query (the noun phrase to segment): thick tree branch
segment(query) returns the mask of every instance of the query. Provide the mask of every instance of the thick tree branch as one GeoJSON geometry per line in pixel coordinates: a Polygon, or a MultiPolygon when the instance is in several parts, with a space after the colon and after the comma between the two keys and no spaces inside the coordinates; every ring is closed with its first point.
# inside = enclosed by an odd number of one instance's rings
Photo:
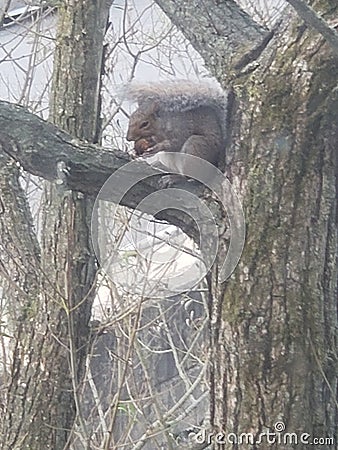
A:
{"type": "MultiPolygon", "coordinates": [[[[96,196],[108,178],[117,170],[121,168],[131,161],[130,157],[120,150],[108,151],[97,145],[87,144],[75,139],[54,125],[40,118],[29,112],[23,107],[5,102],[0,102],[0,151],[10,156],[23,167],[24,171],[51,181],[57,180],[57,162],[64,161],[70,170],[66,177],[67,188],[88,194],[96,196]]],[[[140,159],[134,162],[134,170],[146,180],[140,182],[127,192],[120,203],[125,206],[135,209],[146,196],[158,190],[158,178],[154,176],[164,174],[140,159]]],[[[178,215],[175,210],[165,210],[155,217],[178,226],[189,235],[193,237],[195,232],[195,227],[192,220],[184,215],[178,215]]],[[[103,198],[109,201],[119,201],[121,193],[125,192],[125,182],[128,176],[134,176],[126,170],[121,175],[121,180],[118,185],[114,184],[114,190],[105,189],[103,198]]],[[[181,204],[187,203],[182,197],[181,204]]],[[[142,209],[146,214],[148,209],[142,209]]]]}
{"type": "Polygon", "coordinates": [[[113,172],[121,167],[130,160],[127,154],[117,150],[113,152],[107,151],[97,145],[84,143],[79,140],[73,138],[68,134],[49,122],[44,120],[29,112],[23,107],[5,102],[0,102],[0,142],[3,150],[14,159],[28,172],[54,182],[57,178],[57,162],[64,161],[70,168],[70,172],[67,178],[67,187],[87,194],[96,195],[106,180],[113,172]]]}
{"type": "Polygon", "coordinates": [[[329,27],[327,23],[308,5],[302,0],[286,0],[296,11],[308,26],[319,32],[328,43],[331,47],[335,54],[338,55],[338,34],[333,28],[329,27]]]}
{"type": "Polygon", "coordinates": [[[203,58],[207,66],[219,80],[224,79],[224,73],[230,74],[257,58],[257,48],[261,52],[272,36],[270,32],[259,25],[232,0],[223,1],[211,0],[196,0],[187,2],[186,0],[156,0],[156,2],[172,21],[183,33],[203,58]]]}

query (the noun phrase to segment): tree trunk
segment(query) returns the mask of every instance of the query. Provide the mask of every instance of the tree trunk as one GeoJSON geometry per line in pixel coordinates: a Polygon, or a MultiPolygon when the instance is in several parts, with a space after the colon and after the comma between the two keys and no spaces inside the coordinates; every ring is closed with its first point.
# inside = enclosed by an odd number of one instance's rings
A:
{"type": "Polygon", "coordinates": [[[215,448],[238,449],[240,433],[251,433],[253,437],[248,448],[259,448],[253,443],[261,439],[263,448],[293,448],[308,449],[314,437],[330,439],[321,448],[332,448],[337,415],[335,395],[337,388],[336,366],[337,238],[337,118],[338,97],[335,89],[338,72],[336,62],[328,46],[305,28],[298,28],[295,20],[286,28],[281,30],[276,43],[260,61],[260,69],[244,81],[236,122],[241,124],[235,130],[230,156],[229,175],[242,190],[241,195],[246,215],[247,237],[243,255],[232,279],[226,283],[224,296],[215,291],[218,316],[213,318],[212,340],[213,358],[211,385],[211,411],[213,430],[236,434],[224,446],[216,443],[215,448]],[[301,433],[309,433],[309,437],[301,443],[301,433]],[[285,433],[297,433],[289,438],[285,433]],[[260,433],[277,433],[269,436],[260,433]]]}
{"type": "Polygon", "coordinates": [[[1,401],[0,446],[3,450],[24,448],[21,444],[23,437],[30,433],[36,436],[38,432],[35,422],[31,422],[32,412],[40,409],[38,385],[42,371],[39,361],[44,340],[43,325],[41,321],[41,305],[39,297],[40,255],[40,249],[36,237],[30,210],[24,191],[19,181],[19,173],[17,165],[1,155],[0,179],[1,215],[0,221],[1,241],[1,259],[0,263],[1,283],[1,351],[2,355],[1,386],[1,401]],[[11,353],[11,357],[6,357],[6,352],[11,353]]]}
{"type": "MultiPolygon", "coordinates": [[[[84,447],[90,449],[90,438],[87,434],[78,399],[90,335],[89,323],[95,290],[96,262],[91,243],[90,232],[91,215],[94,199],[76,192],[66,191],[63,187],[48,184],[45,189],[45,198],[43,248],[43,270],[48,277],[44,281],[45,301],[50,333],[50,343],[45,355],[48,368],[50,404],[45,424],[53,427],[49,434],[49,447],[55,449],[68,448],[70,433],[77,412],[79,429],[84,447]],[[52,296],[50,286],[54,286],[52,296]]],[[[77,138],[93,143],[97,143],[99,135],[101,67],[103,55],[103,42],[109,10],[109,3],[103,0],[94,5],[91,1],[84,0],[75,3],[71,0],[64,2],[59,10],[58,35],[55,54],[50,119],[57,125],[77,138]]]]}
{"type": "MultiPolygon", "coordinates": [[[[237,95],[237,107],[232,120],[232,143],[227,150],[227,175],[239,189],[246,215],[247,239],[241,260],[232,278],[223,285],[218,285],[215,274],[209,280],[213,292],[211,310],[211,422],[214,448],[231,449],[240,447],[240,433],[251,433],[248,439],[249,448],[258,448],[257,441],[261,440],[260,448],[294,448],[297,438],[299,448],[308,448],[314,438],[329,438],[322,448],[331,448],[337,415],[335,394],[337,389],[336,367],[337,233],[337,88],[337,62],[329,45],[319,36],[294,19],[280,26],[272,42],[262,52],[256,64],[236,79],[236,71],[227,76],[227,62],[220,70],[218,58],[212,61],[213,49],[209,52],[205,44],[211,29],[203,24],[205,5],[195,5],[193,26],[186,27],[189,15],[181,16],[181,0],[172,0],[177,8],[169,8],[161,1],[157,1],[204,57],[209,68],[221,82],[232,77],[237,95]],[[301,442],[302,432],[311,436],[301,442]],[[236,434],[227,440],[227,432],[236,434]],[[262,436],[266,431],[277,435],[262,436]],[[225,433],[216,439],[216,432],[225,433]],[[298,435],[287,436],[284,432],[298,435]]],[[[326,20],[334,19],[338,7],[321,0],[320,6],[326,20]]],[[[218,2],[209,1],[208,11],[213,11],[219,7],[218,2]]],[[[215,49],[223,44],[220,35],[215,49]]]]}
{"type": "MultiPolygon", "coordinates": [[[[11,384],[8,390],[5,419],[2,424],[3,434],[3,449],[62,450],[69,448],[76,412],[79,419],[79,431],[84,449],[90,449],[90,439],[87,435],[79,406],[78,397],[88,345],[90,330],[88,325],[94,293],[96,262],[90,239],[90,227],[93,199],[82,194],[68,191],[62,186],[48,185],[45,189],[44,215],[42,237],[42,271],[31,263],[27,262],[27,267],[32,269],[35,278],[38,273],[41,277],[42,294],[38,294],[35,287],[29,294],[34,296],[34,302],[40,301],[27,318],[27,314],[18,316],[16,345],[11,377],[11,384]],[[44,299],[44,309],[40,303],[44,299]]],[[[62,3],[59,12],[58,36],[54,64],[54,78],[52,92],[51,120],[73,136],[92,143],[97,142],[99,134],[100,96],[101,69],[103,56],[103,42],[110,4],[103,0],[94,4],[85,0],[77,2],[70,0],[62,3]]],[[[26,258],[32,259],[35,253],[27,251],[26,258]]]]}

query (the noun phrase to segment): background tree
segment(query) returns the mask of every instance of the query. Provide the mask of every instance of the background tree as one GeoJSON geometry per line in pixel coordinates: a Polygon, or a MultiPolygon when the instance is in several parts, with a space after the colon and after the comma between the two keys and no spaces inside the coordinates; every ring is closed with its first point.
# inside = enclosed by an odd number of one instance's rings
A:
{"type": "MultiPolygon", "coordinates": [[[[68,193],[52,184],[45,187],[42,261],[23,261],[32,268],[33,281],[39,275],[42,295],[28,284],[26,288],[29,301],[34,301],[34,309],[25,297],[20,300],[25,312],[30,307],[31,320],[28,326],[26,314],[20,318],[26,328],[22,330],[23,338],[17,340],[17,348],[10,378],[11,384],[7,394],[6,418],[3,422],[3,448],[63,449],[69,447],[70,435],[76,411],[82,428],[83,448],[90,448],[79,402],[79,384],[82,379],[90,332],[88,324],[91,314],[91,307],[95,291],[96,262],[91,246],[90,234],[91,206],[93,200],[77,193],[68,193]],[[42,327],[36,331],[42,338],[29,330],[35,318],[42,327]],[[28,355],[30,359],[26,372],[18,366],[28,355]],[[24,384],[28,392],[18,394],[24,384]],[[40,304],[42,300],[46,304],[43,309],[40,304]]],[[[58,10],[58,32],[55,56],[50,119],[75,137],[91,142],[97,142],[99,135],[100,100],[99,96],[104,35],[110,4],[104,1],[96,4],[65,2],[58,10]]],[[[24,246],[22,250],[33,258],[39,251],[28,252],[24,246]]],[[[17,180],[17,169],[12,177],[17,180]]]]}

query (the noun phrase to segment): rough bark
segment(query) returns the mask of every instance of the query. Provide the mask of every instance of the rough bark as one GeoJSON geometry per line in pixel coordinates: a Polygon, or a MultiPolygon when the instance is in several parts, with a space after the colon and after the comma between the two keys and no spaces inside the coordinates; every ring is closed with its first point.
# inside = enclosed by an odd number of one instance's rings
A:
{"type": "Polygon", "coordinates": [[[336,55],[338,55],[338,34],[335,29],[330,27],[326,21],[321,17],[306,3],[302,0],[286,0],[297,12],[307,25],[315,30],[322,35],[329,44],[336,55]]]}
{"type": "MultiPolygon", "coordinates": [[[[308,443],[298,443],[297,448],[307,449],[314,437],[334,438],[336,413],[335,395],[337,386],[335,351],[336,346],[337,256],[337,201],[336,178],[337,156],[336,145],[338,132],[336,118],[338,99],[334,89],[338,73],[336,62],[329,48],[305,29],[299,29],[295,21],[279,34],[279,40],[271,50],[270,67],[261,60],[261,69],[242,85],[241,127],[234,141],[242,143],[239,150],[233,149],[232,161],[245,161],[244,165],[236,163],[230,168],[234,178],[239,177],[243,189],[247,226],[247,239],[244,252],[234,280],[227,284],[218,323],[219,329],[213,329],[215,355],[212,373],[213,425],[217,430],[236,433],[252,433],[255,441],[264,432],[276,433],[269,448],[281,448],[276,438],[286,436],[277,433],[274,425],[282,421],[288,433],[310,434],[308,443]]],[[[283,449],[294,449],[294,444],[282,441],[283,449]]],[[[332,448],[332,441],[327,441],[323,448],[332,448]]],[[[238,448],[233,443],[224,448],[238,448]]],[[[248,448],[257,448],[254,443],[248,448]]]]}
{"type": "Polygon", "coordinates": [[[5,336],[9,336],[8,347],[12,353],[11,358],[6,359],[4,351],[2,355],[1,388],[1,403],[2,411],[0,425],[0,447],[5,450],[11,448],[24,448],[18,446],[22,436],[31,433],[36,436],[40,430],[31,421],[31,411],[36,411],[40,406],[40,396],[36,385],[41,381],[42,369],[39,360],[44,339],[44,327],[41,321],[41,305],[39,296],[40,260],[40,249],[36,237],[30,210],[25,194],[19,181],[19,172],[14,162],[1,155],[0,184],[0,203],[1,207],[0,226],[1,235],[0,256],[0,269],[2,298],[1,323],[5,336]]]}
{"type": "MultiPolygon", "coordinates": [[[[277,431],[273,426],[279,421],[283,422],[288,433],[309,433],[308,443],[298,443],[297,448],[308,448],[314,437],[334,438],[337,414],[335,397],[337,386],[336,368],[337,234],[337,94],[336,90],[337,62],[329,46],[295,19],[280,28],[279,33],[262,54],[251,74],[235,81],[238,101],[238,107],[233,125],[233,141],[228,151],[228,174],[241,191],[246,214],[247,240],[241,261],[232,278],[224,285],[217,285],[217,264],[210,280],[211,298],[211,417],[214,448],[230,449],[239,448],[239,433],[251,433],[254,441],[245,448],[256,449],[260,433],[277,431]],[[219,431],[224,433],[218,444],[214,434],[219,431]],[[227,433],[235,433],[231,444],[227,439],[227,433]]],[[[190,16],[199,17],[204,14],[204,5],[196,3],[194,11],[184,18],[173,9],[166,11],[178,27],[194,41],[195,48],[204,48],[203,56],[209,68],[222,84],[227,64],[221,68],[211,57],[205,42],[210,30],[201,23],[189,22],[190,16]]],[[[285,435],[277,433],[270,444],[263,435],[261,447],[295,449],[295,443],[276,441],[285,435]]],[[[338,7],[321,0],[320,5],[327,18],[334,17],[338,7]]],[[[327,441],[322,448],[332,448],[332,441],[327,441]]]]}

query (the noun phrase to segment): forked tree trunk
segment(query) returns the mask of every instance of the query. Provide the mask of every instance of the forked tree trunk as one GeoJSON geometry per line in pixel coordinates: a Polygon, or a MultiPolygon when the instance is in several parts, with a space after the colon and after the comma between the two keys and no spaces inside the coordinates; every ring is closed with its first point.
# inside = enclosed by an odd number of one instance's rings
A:
{"type": "MultiPolygon", "coordinates": [[[[240,433],[251,433],[247,437],[243,436],[245,448],[295,448],[295,438],[299,449],[308,449],[314,437],[329,438],[321,448],[331,448],[337,417],[336,339],[337,315],[337,122],[338,98],[336,84],[338,76],[337,61],[332,50],[319,35],[305,27],[297,17],[280,27],[272,42],[264,48],[255,64],[243,75],[234,67],[229,73],[226,52],[228,44],[224,42],[224,54],[220,50],[223,40],[221,28],[207,27],[203,15],[207,9],[211,15],[224,13],[221,3],[208,0],[181,15],[186,1],[176,0],[165,2],[158,0],[160,5],[204,57],[208,67],[225,87],[224,80],[231,79],[237,95],[237,105],[232,122],[232,142],[227,151],[227,174],[241,197],[246,217],[247,235],[243,255],[231,279],[221,286],[212,276],[213,298],[211,328],[211,417],[214,448],[230,449],[241,448],[240,433]],[[192,26],[186,27],[190,14],[194,16],[192,26]],[[204,44],[214,39],[214,45],[209,48],[204,44]],[[298,434],[287,437],[284,432],[298,434]],[[226,433],[234,433],[228,441],[226,433]],[[259,433],[277,433],[266,436],[259,433]],[[262,444],[253,443],[261,438],[262,444]]],[[[338,6],[322,0],[320,6],[326,20],[336,17],[338,6]]]]}
{"type": "MultiPolygon", "coordinates": [[[[282,29],[274,44],[260,60],[261,67],[242,83],[232,146],[229,155],[229,175],[239,188],[246,216],[247,234],[243,255],[232,279],[215,294],[219,315],[213,323],[211,413],[214,431],[233,433],[239,438],[240,433],[252,433],[253,439],[249,448],[257,448],[253,442],[261,438],[260,448],[293,448],[308,449],[314,437],[329,438],[321,448],[332,448],[337,416],[336,392],[337,388],[336,354],[337,300],[337,122],[338,98],[335,87],[338,76],[337,63],[327,45],[306,29],[298,27],[295,19],[286,29],[282,29]],[[301,433],[309,433],[309,437],[301,442],[301,433]],[[268,437],[259,433],[277,433],[268,437]],[[297,433],[289,437],[284,433],[297,433]]],[[[235,436],[226,445],[216,444],[215,448],[229,449],[237,448],[235,436]]]]}

